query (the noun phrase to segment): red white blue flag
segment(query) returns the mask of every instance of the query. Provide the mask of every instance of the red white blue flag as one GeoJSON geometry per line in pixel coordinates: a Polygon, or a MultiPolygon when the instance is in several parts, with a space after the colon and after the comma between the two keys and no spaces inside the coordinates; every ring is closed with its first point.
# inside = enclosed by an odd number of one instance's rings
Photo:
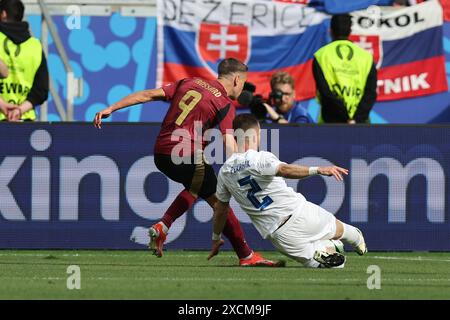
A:
{"type": "Polygon", "coordinates": [[[316,96],[311,64],[314,52],[327,42],[327,30],[323,22],[328,19],[328,15],[302,4],[266,1],[236,1],[232,0],[216,1],[190,0],[191,1],[171,0],[168,1],[158,1],[158,20],[159,84],[171,82],[184,77],[197,76],[208,78],[216,77],[217,64],[223,59],[230,57],[238,58],[249,66],[248,80],[256,85],[259,93],[267,94],[270,90],[270,77],[275,71],[284,70],[292,74],[296,81],[296,99],[304,99],[316,96]]]}
{"type": "Polygon", "coordinates": [[[353,13],[353,20],[352,35],[350,39],[373,54],[378,68],[378,101],[409,98],[447,91],[447,83],[443,45],[443,10],[438,0],[431,0],[414,6],[397,9],[378,9],[374,8],[353,13]]]}

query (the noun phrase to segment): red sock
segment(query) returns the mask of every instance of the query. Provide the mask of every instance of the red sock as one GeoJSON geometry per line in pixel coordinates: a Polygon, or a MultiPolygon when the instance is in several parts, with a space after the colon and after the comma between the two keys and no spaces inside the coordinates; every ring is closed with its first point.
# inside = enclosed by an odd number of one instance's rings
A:
{"type": "Polygon", "coordinates": [[[245,240],[243,231],[239,222],[232,209],[230,208],[226,223],[224,228],[223,233],[228,239],[231,243],[237,255],[240,259],[247,257],[252,253],[252,251],[245,240]]]}
{"type": "Polygon", "coordinates": [[[172,203],[165,213],[161,220],[169,229],[173,222],[191,208],[194,203],[196,199],[190,192],[185,189],[180,193],[172,203]]]}

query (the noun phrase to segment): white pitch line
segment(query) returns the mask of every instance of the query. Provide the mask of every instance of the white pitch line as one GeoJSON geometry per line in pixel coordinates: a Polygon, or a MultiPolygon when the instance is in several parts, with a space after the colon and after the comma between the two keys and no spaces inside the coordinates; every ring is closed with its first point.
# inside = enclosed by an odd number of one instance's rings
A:
{"type": "MultiPolygon", "coordinates": [[[[47,257],[51,256],[56,258],[63,257],[118,257],[116,258],[124,257],[128,257],[132,256],[145,258],[146,256],[140,254],[147,254],[143,251],[141,252],[137,251],[136,253],[111,254],[93,253],[63,253],[65,254],[52,253],[0,253],[0,256],[4,256],[6,257],[10,256],[15,257],[47,257]]],[[[372,259],[389,260],[417,261],[422,262],[450,262],[450,259],[441,259],[418,257],[406,257],[384,256],[365,256],[364,258],[372,259]]],[[[202,256],[203,254],[188,254],[184,255],[183,253],[182,258],[197,258],[202,256]]],[[[234,254],[225,254],[220,255],[219,257],[226,258],[234,257],[234,254]]],[[[168,258],[179,257],[177,256],[172,256],[169,254],[167,256],[168,258]]],[[[148,251],[148,256],[151,257],[151,253],[148,251]]],[[[204,255],[206,258],[206,252],[204,255]]]]}
{"type": "Polygon", "coordinates": [[[409,257],[397,257],[379,256],[367,256],[366,258],[380,259],[383,260],[397,260],[412,261],[431,262],[450,262],[450,259],[439,259],[429,258],[417,257],[413,257],[407,258],[409,257]]]}
{"type": "MultiPolygon", "coordinates": [[[[124,280],[129,281],[151,281],[153,282],[158,281],[162,282],[167,281],[187,281],[185,282],[194,281],[202,281],[214,283],[215,282],[256,282],[260,281],[271,282],[277,281],[278,282],[282,281],[289,282],[328,282],[332,283],[349,282],[357,282],[366,283],[366,279],[358,279],[352,278],[336,279],[332,280],[328,278],[303,278],[299,279],[277,278],[259,278],[255,279],[241,278],[167,278],[169,277],[160,278],[138,277],[140,278],[118,277],[85,277],[82,279],[89,280],[112,281],[124,280]]],[[[403,282],[427,281],[432,282],[450,282],[450,279],[424,278],[382,278],[382,281],[403,282]]],[[[62,277],[33,277],[29,278],[19,277],[0,277],[0,279],[19,279],[24,280],[28,279],[35,280],[65,280],[68,278],[62,277]]]]}
{"type": "MultiPolygon", "coordinates": [[[[77,254],[65,254],[51,253],[47,254],[37,253],[18,253],[10,254],[0,253],[0,256],[4,256],[9,257],[7,256],[18,257],[45,257],[52,256],[56,258],[61,257],[128,257],[132,256],[135,257],[139,257],[138,253],[134,254],[83,254],[85,253],[77,254]]],[[[192,254],[182,255],[182,257],[191,258],[200,257],[204,255],[206,260],[207,252],[203,254],[195,255],[192,254]]],[[[234,254],[221,254],[220,257],[234,257],[234,254]]],[[[152,256],[151,251],[146,253],[150,258],[152,256]]],[[[174,256],[168,256],[171,257],[176,257],[174,256]]],[[[144,257],[146,256],[141,256],[144,257]]]]}

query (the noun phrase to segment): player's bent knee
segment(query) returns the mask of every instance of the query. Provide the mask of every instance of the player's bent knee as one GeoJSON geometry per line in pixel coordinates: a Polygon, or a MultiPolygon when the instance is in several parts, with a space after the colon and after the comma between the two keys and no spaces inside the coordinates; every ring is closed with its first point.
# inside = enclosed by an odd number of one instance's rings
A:
{"type": "Polygon", "coordinates": [[[342,238],[344,230],[344,228],[343,224],[340,220],[336,219],[336,229],[335,236],[331,239],[336,240],[338,240],[342,238]]]}

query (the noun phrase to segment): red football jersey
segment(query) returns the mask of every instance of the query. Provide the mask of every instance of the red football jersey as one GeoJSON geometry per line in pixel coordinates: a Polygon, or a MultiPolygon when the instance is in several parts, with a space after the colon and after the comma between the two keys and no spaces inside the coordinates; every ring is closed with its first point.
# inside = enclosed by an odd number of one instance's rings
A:
{"type": "Polygon", "coordinates": [[[197,78],[186,78],[177,82],[166,85],[162,87],[166,96],[166,100],[170,101],[170,106],[163,121],[161,129],[156,141],[154,153],[170,155],[175,146],[177,146],[176,155],[181,156],[188,156],[194,153],[195,148],[199,148],[204,149],[207,141],[203,141],[203,135],[206,130],[218,126],[224,135],[227,129],[232,129],[232,123],[235,116],[235,108],[221,83],[216,80],[208,80],[197,78]]]}

